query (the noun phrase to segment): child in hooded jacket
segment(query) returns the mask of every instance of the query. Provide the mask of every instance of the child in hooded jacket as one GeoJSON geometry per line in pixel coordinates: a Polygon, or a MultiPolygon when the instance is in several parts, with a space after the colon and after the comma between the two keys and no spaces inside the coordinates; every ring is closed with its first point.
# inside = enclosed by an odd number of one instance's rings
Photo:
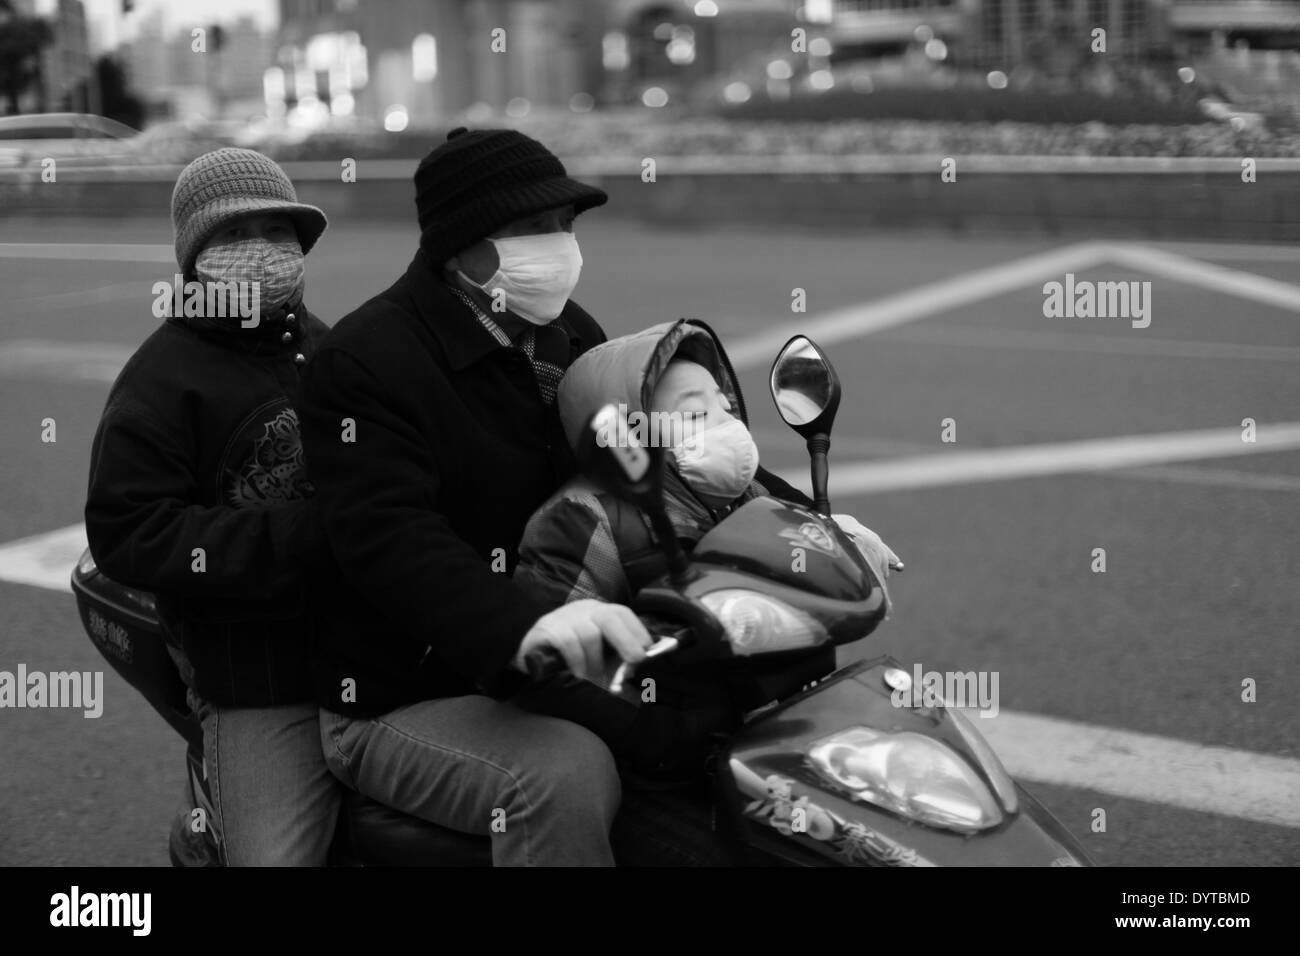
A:
{"type": "MultiPolygon", "coordinates": [[[[649,438],[668,449],[664,478],[664,505],[679,541],[687,553],[717,523],[746,502],[764,494],[810,506],[806,496],[759,466],[759,453],[748,430],[744,402],[719,339],[703,322],[682,319],[609,341],[594,348],[575,361],[560,384],[558,402],[567,437],[575,447],[592,412],[610,402],[668,431],[649,438]]],[[[606,692],[608,673],[593,665],[582,677],[565,672],[524,690],[516,698],[522,706],[574,720],[599,734],[625,766],[644,773],[688,776],[700,768],[709,751],[711,734],[735,730],[741,713],[768,702],[772,678],[791,674],[800,684],[826,675],[836,666],[833,646],[814,650],[796,663],[787,658],[774,667],[752,662],[725,678],[690,673],[688,668],[678,669],[671,654],[641,666],[636,684],[619,697],[606,692]],[[654,677],[653,701],[642,698],[645,677],[654,677]]],[[[523,536],[515,579],[559,602],[592,599],[628,604],[640,588],[666,572],[666,563],[648,528],[648,519],[637,509],[579,475],[566,484],[535,513],[523,536]]],[[[848,516],[834,516],[863,545],[883,580],[896,556],[875,535],[848,516]]]]}

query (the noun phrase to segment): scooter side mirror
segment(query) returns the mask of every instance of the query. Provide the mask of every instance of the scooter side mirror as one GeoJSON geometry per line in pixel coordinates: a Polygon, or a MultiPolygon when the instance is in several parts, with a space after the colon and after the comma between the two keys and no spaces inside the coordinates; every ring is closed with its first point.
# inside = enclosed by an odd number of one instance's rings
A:
{"type": "Polygon", "coordinates": [[[688,563],[663,504],[663,478],[664,454],[661,447],[643,444],[636,432],[628,427],[627,419],[616,405],[611,403],[603,406],[592,415],[584,429],[577,453],[582,472],[611,494],[633,505],[648,515],[660,546],[668,561],[669,571],[674,583],[680,583],[686,576],[688,563]]]}
{"type": "Polygon", "coordinates": [[[770,386],[773,399],[782,418],[791,428],[805,438],[829,434],[840,403],[841,393],[840,383],[832,365],[815,343],[804,335],[797,335],[790,339],[778,354],[771,369],[770,386]]]}
{"type": "Polygon", "coordinates": [[[841,389],[838,377],[828,358],[810,338],[797,334],[789,340],[774,360],[769,381],[772,397],[783,420],[794,430],[805,438],[810,455],[814,506],[821,514],[831,514],[828,496],[828,456],[831,429],[841,398],[841,389]]]}

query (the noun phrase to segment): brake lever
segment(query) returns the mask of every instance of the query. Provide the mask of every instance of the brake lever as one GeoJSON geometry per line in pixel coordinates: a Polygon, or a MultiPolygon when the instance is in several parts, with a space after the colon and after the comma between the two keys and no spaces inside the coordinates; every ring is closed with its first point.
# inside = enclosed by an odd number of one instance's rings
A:
{"type": "MultiPolygon", "coordinates": [[[[645,660],[655,658],[679,649],[682,645],[682,637],[664,636],[654,644],[647,648],[645,652],[645,660]]],[[[635,669],[638,665],[623,661],[617,668],[608,688],[609,693],[617,695],[621,694],[627,678],[630,672],[635,669]]],[[[684,635],[685,629],[674,633],[684,635]]]]}

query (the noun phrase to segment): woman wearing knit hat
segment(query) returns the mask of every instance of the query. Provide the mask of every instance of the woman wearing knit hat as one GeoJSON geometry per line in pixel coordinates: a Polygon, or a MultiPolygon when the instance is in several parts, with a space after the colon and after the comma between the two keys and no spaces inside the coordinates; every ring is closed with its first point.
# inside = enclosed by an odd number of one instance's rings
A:
{"type": "Polygon", "coordinates": [[[190,703],[203,725],[205,760],[223,861],[229,865],[322,865],[332,836],[342,793],[321,757],[316,706],[311,701],[307,583],[327,552],[313,489],[306,478],[294,399],[300,374],[327,329],[303,304],[305,256],[327,226],[321,210],[298,202],[293,185],[280,167],[264,155],[245,149],[222,149],[200,156],[180,173],[171,201],[176,257],[182,278],[218,294],[196,297],[206,305],[244,288],[255,291],[256,321],[242,321],[236,309],[186,308],[156,329],[129,360],[111,390],[94,442],[85,517],[90,549],[102,572],[122,583],[156,593],[159,614],[190,691],[190,703]]]}

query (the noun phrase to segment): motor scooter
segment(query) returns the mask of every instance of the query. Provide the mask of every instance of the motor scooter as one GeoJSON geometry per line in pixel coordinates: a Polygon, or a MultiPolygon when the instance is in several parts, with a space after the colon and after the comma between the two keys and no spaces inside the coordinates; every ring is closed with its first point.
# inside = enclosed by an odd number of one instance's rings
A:
{"type": "MultiPolygon", "coordinates": [[[[663,506],[663,449],[640,443],[612,403],[593,413],[577,455],[586,475],[648,516],[668,571],[638,592],[630,603],[654,637],[644,668],[671,654],[677,670],[722,676],[762,663],[771,697],[739,717],[739,731],[717,736],[708,772],[690,799],[628,785],[612,837],[619,865],[674,865],[707,844],[709,862],[724,865],[865,866],[1092,866],[1080,843],[1026,790],[1011,778],[973,723],[959,711],[914,691],[910,673],[890,657],[859,661],[828,674],[806,671],[810,650],[858,642],[872,633],[887,613],[884,587],[867,557],[830,516],[827,467],[831,428],[842,395],[839,380],[826,354],[805,336],[795,336],[778,352],[769,377],[770,392],[784,421],[806,440],[811,462],[812,508],[762,495],[738,507],[684,553],[663,506]],[[670,818],[674,831],[644,834],[670,818]]],[[[173,823],[169,847],[173,865],[219,865],[210,793],[203,771],[201,730],[186,703],[185,685],[168,650],[151,595],[119,585],[98,572],[88,550],[75,569],[72,582],[85,629],[106,658],[188,742],[185,809],[173,823]]],[[[348,790],[330,862],[347,865],[490,865],[490,836],[458,833],[396,811],[348,790]]],[[[533,680],[546,680],[565,664],[558,654],[537,650],[524,662],[533,680]]],[[[608,688],[618,694],[638,676],[638,667],[621,665],[608,688]]]]}

